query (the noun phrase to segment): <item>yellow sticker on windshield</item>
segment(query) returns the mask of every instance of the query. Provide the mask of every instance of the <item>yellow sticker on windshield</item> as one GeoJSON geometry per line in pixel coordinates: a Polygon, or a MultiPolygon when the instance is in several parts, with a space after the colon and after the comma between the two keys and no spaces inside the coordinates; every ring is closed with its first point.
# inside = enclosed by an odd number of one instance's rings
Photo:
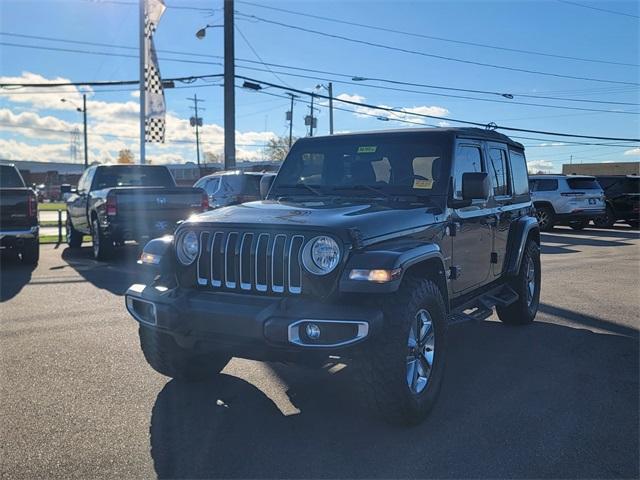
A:
{"type": "Polygon", "coordinates": [[[413,188],[420,189],[431,189],[433,184],[433,180],[418,179],[414,179],[413,188]]]}
{"type": "Polygon", "coordinates": [[[365,153],[375,153],[377,149],[377,146],[360,146],[357,151],[358,154],[365,153]]]}

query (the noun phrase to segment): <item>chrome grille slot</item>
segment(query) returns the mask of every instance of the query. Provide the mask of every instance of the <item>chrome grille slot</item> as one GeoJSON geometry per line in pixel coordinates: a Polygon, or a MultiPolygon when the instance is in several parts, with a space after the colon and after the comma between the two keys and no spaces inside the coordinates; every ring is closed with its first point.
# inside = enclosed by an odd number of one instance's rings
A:
{"type": "Polygon", "coordinates": [[[252,291],[262,293],[287,294],[300,294],[302,290],[302,276],[300,255],[304,242],[304,235],[289,235],[281,233],[251,232],[206,231],[200,233],[200,250],[197,262],[197,286],[216,289],[252,291]]]}

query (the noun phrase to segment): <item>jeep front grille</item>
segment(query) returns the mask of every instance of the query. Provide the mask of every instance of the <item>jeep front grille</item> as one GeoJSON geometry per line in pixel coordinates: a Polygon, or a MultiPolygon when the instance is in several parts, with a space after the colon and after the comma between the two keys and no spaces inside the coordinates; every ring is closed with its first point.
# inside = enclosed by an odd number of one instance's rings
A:
{"type": "Polygon", "coordinates": [[[211,232],[205,231],[200,233],[200,250],[197,261],[196,273],[198,286],[205,288],[277,294],[300,294],[302,290],[302,277],[300,253],[304,243],[304,236],[278,233],[254,232],[219,231],[211,232]]]}

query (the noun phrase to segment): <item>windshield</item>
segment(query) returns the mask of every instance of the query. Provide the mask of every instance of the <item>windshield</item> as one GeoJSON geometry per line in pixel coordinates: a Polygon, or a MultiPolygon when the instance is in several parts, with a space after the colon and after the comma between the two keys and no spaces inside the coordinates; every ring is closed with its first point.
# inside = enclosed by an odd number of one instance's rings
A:
{"type": "Polygon", "coordinates": [[[0,188],[20,188],[25,186],[19,174],[14,167],[4,165],[0,167],[0,188]]]}
{"type": "Polygon", "coordinates": [[[325,194],[384,196],[392,194],[431,195],[440,194],[446,191],[447,175],[443,174],[449,155],[449,149],[444,142],[432,143],[423,141],[419,143],[414,136],[408,142],[406,137],[393,137],[388,135],[347,136],[340,138],[324,138],[312,141],[304,141],[296,143],[285,160],[276,178],[272,191],[273,195],[288,195],[294,193],[318,195],[325,194]]]}
{"type": "Polygon", "coordinates": [[[98,190],[106,188],[133,186],[154,186],[171,187],[175,186],[173,178],[167,168],[160,166],[110,166],[97,169],[92,190],[98,190]]]}

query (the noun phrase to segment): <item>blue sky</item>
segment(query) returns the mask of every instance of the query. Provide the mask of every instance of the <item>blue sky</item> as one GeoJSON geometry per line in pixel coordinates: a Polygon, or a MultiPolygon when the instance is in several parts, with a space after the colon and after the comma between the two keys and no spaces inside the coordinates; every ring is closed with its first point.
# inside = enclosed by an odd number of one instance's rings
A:
{"type": "MultiPolygon", "coordinates": [[[[565,59],[485,48],[339,24],[268,9],[236,0],[236,58],[366,77],[514,94],[513,102],[501,97],[403,86],[421,93],[403,92],[372,88],[377,82],[339,83],[350,78],[316,74],[320,79],[290,77],[294,71],[272,67],[277,73],[254,71],[242,67],[266,68],[258,63],[238,62],[236,73],[309,91],[317,84],[334,80],[334,96],[453,118],[525,128],[604,136],[637,138],[640,134],[637,112],[640,107],[639,87],[639,67],[565,59]],[[577,77],[586,77],[628,84],[569,79],[491,68],[356,44],[266,23],[251,16],[395,47],[466,60],[577,77]],[[515,101],[602,110],[598,112],[518,105],[515,101]],[[503,100],[498,103],[440,96],[436,93],[503,100]],[[521,98],[519,94],[554,96],[565,100],[521,98]],[[577,102],[568,99],[631,103],[624,105],[577,102]]],[[[560,1],[435,1],[254,2],[262,5],[455,40],[553,54],[637,65],[640,61],[638,2],[575,0],[591,9],[560,1]],[[625,13],[620,15],[593,8],[625,13]]],[[[92,55],[0,45],[0,76],[5,81],[29,78],[36,82],[59,78],[76,81],[137,79],[138,59],[96,53],[136,55],[136,50],[19,37],[15,34],[133,47],[138,45],[138,10],[135,0],[1,0],[0,42],[39,47],[91,51],[92,55]]],[[[79,102],[79,91],[65,87],[45,94],[26,89],[0,93],[0,145],[4,158],[35,160],[68,160],[69,130],[80,126],[80,116],[70,104],[58,101],[63,96],[79,102]]],[[[222,29],[210,29],[202,41],[193,35],[203,24],[222,24],[222,0],[165,0],[168,6],[155,37],[156,49],[185,52],[193,55],[159,53],[162,76],[167,77],[222,73],[222,65],[197,63],[223,61],[199,55],[223,56],[222,29]]],[[[159,161],[195,160],[194,136],[188,124],[193,93],[204,99],[204,150],[219,154],[222,147],[222,89],[219,83],[197,83],[166,91],[169,114],[167,145],[148,147],[148,154],[159,161]]],[[[92,161],[114,159],[119,149],[128,147],[137,152],[136,134],[137,99],[131,87],[115,87],[89,90],[89,144],[92,161]]],[[[267,93],[284,94],[273,87],[262,93],[236,90],[239,157],[261,159],[261,144],[274,135],[288,134],[285,112],[290,102],[267,93]]],[[[552,145],[563,141],[546,135],[522,135],[545,140],[523,139],[531,166],[556,171],[573,155],[573,162],[640,160],[638,145],[615,147],[584,145],[552,145]]],[[[363,114],[377,114],[362,108],[357,113],[335,111],[335,130],[351,131],[407,127],[398,121],[383,121],[363,114]]],[[[305,99],[294,106],[294,135],[305,135],[303,119],[309,108],[305,99]]],[[[328,110],[320,101],[318,133],[328,133],[328,110]]],[[[398,115],[394,118],[439,123],[406,115],[398,115]]],[[[353,106],[336,103],[338,107],[354,110],[353,106]]]]}

